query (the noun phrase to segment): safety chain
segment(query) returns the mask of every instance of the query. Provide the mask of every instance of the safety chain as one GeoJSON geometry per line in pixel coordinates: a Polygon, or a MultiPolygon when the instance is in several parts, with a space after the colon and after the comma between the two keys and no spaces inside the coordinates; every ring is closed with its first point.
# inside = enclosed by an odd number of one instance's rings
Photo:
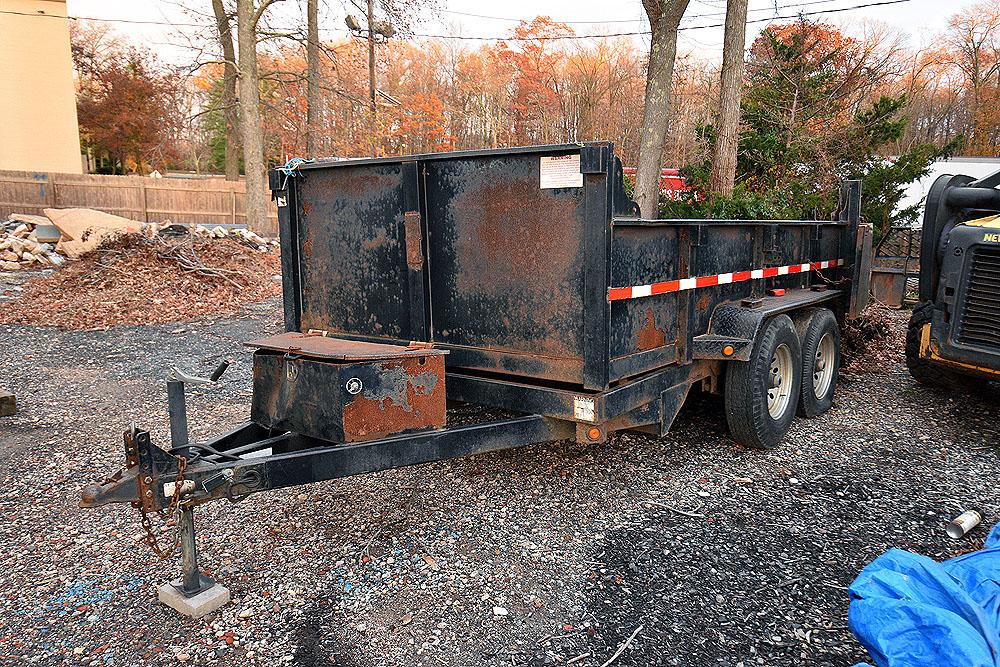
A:
{"type": "Polygon", "coordinates": [[[847,283],[852,280],[849,278],[832,279],[823,274],[822,270],[816,269],[814,271],[820,279],[824,280],[826,285],[839,285],[847,283]]]}
{"type": "Polygon", "coordinates": [[[166,522],[172,517],[174,521],[173,539],[168,549],[161,547],[158,542],[149,515],[143,508],[141,503],[136,505],[140,513],[140,521],[145,534],[143,541],[162,560],[168,559],[173,555],[180,543],[180,536],[178,526],[178,512],[184,480],[184,475],[187,464],[187,458],[178,455],[178,468],[174,483],[174,489],[167,510],[159,513],[166,522]]]}

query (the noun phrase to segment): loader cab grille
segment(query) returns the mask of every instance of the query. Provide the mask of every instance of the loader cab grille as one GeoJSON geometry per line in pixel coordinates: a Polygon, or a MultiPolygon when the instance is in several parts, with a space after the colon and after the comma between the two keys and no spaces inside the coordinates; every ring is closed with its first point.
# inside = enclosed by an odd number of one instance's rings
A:
{"type": "Polygon", "coordinates": [[[972,248],[970,265],[964,303],[959,305],[960,318],[959,322],[958,343],[988,348],[1000,352],[1000,247],[978,246],[972,248]]]}

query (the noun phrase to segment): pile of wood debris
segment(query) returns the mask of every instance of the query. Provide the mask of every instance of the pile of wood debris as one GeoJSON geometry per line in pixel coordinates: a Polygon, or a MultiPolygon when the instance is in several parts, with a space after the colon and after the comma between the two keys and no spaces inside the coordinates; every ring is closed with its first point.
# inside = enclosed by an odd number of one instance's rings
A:
{"type": "Polygon", "coordinates": [[[844,371],[855,373],[879,372],[892,365],[901,361],[905,347],[906,331],[906,322],[910,316],[908,311],[893,310],[874,300],[856,319],[846,321],[842,329],[841,349],[843,356],[841,366],[844,371]]]}
{"type": "Polygon", "coordinates": [[[161,223],[145,223],[91,209],[79,208],[56,209],[46,208],[43,215],[12,214],[6,222],[0,222],[0,271],[10,271],[22,269],[57,268],[63,265],[66,259],[77,259],[93,251],[110,239],[125,233],[138,233],[149,237],[183,235],[193,235],[205,238],[231,238],[259,251],[268,252],[278,244],[277,240],[264,238],[244,228],[175,224],[166,221],[161,223]]]}
{"type": "Polygon", "coordinates": [[[79,329],[104,329],[117,325],[139,325],[163,323],[238,312],[245,304],[281,295],[281,285],[274,278],[280,271],[279,252],[265,252],[233,238],[204,238],[190,234],[175,238],[139,233],[124,233],[112,236],[76,261],[67,263],[60,271],[25,282],[19,298],[5,303],[0,312],[0,324],[16,324],[79,329]]]}

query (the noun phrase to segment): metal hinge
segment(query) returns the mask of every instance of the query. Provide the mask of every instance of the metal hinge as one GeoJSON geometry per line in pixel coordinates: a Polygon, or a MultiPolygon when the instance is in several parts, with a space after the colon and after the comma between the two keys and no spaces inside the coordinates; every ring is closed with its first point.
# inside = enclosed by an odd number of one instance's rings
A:
{"type": "Polygon", "coordinates": [[[416,270],[422,268],[424,259],[422,250],[421,217],[419,211],[408,211],[404,213],[404,229],[406,250],[407,264],[410,268],[416,270]]]}

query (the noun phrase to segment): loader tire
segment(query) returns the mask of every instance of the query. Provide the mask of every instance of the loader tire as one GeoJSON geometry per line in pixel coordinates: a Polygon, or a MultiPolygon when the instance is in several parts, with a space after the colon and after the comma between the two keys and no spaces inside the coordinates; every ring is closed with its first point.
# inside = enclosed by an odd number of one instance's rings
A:
{"type": "Polygon", "coordinates": [[[967,391],[972,388],[974,382],[972,378],[955,372],[950,369],[920,356],[920,343],[921,333],[924,326],[931,323],[934,305],[931,301],[917,303],[912,313],[907,330],[905,353],[907,367],[912,377],[919,383],[930,386],[961,391],[967,391]]]}
{"type": "Polygon", "coordinates": [[[795,416],[800,394],[801,371],[802,367],[800,342],[792,321],[787,315],[779,315],[764,323],[756,338],[749,361],[734,361],[727,363],[725,383],[725,406],[728,425],[733,436],[738,443],[761,449],[771,449],[779,443],[788,431],[795,416]]]}

